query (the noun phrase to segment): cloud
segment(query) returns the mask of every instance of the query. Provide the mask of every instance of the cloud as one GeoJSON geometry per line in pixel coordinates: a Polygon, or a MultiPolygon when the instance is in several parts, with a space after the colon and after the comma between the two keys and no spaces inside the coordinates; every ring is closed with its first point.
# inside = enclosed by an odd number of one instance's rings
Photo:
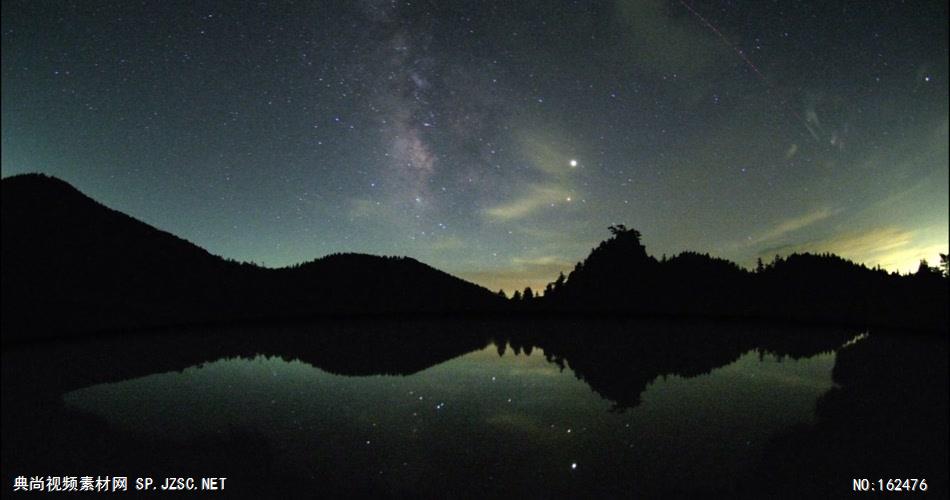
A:
{"type": "Polygon", "coordinates": [[[849,232],[823,239],[771,248],[762,252],[769,254],[773,253],[784,254],[807,252],[820,253],[829,252],[872,267],[879,266],[890,271],[909,272],[915,271],[921,259],[928,259],[933,265],[938,254],[948,250],[945,235],[941,236],[935,228],[929,231],[915,231],[903,229],[893,226],[886,226],[864,231],[849,232]]]}
{"type": "Polygon", "coordinates": [[[784,156],[786,160],[788,160],[792,158],[797,154],[798,150],[799,149],[797,144],[793,143],[787,150],[784,156]]]}
{"type": "Polygon", "coordinates": [[[559,140],[556,133],[534,130],[519,134],[519,140],[521,155],[530,167],[533,176],[539,180],[530,186],[514,199],[483,210],[483,215],[490,220],[510,221],[527,217],[546,206],[569,204],[580,197],[570,181],[570,177],[576,174],[584,167],[583,158],[578,158],[576,148],[568,145],[567,141],[559,140]]]}
{"type": "Polygon", "coordinates": [[[871,257],[888,254],[899,249],[906,249],[913,241],[914,235],[913,231],[902,230],[895,227],[886,227],[859,233],[848,233],[810,244],[809,246],[821,246],[834,253],[845,256],[856,256],[859,260],[866,261],[871,257]]]}
{"type": "Polygon", "coordinates": [[[933,260],[939,252],[946,252],[947,242],[922,241],[920,232],[900,229],[896,227],[884,227],[861,233],[849,233],[820,242],[815,246],[825,247],[831,252],[871,266],[879,265],[883,268],[894,271],[908,272],[916,270],[921,259],[933,260]]]}
{"type": "Polygon", "coordinates": [[[564,189],[552,184],[553,185],[533,185],[521,196],[513,200],[484,210],[484,214],[490,219],[507,221],[525,218],[543,207],[554,204],[569,203],[568,199],[571,197],[571,193],[564,189]]]}
{"type": "Polygon", "coordinates": [[[535,171],[551,179],[564,180],[579,170],[571,164],[571,160],[579,161],[578,165],[583,169],[583,158],[579,158],[579,153],[576,147],[570,145],[567,141],[557,137],[558,134],[534,131],[520,135],[519,140],[522,154],[535,171]]]}
{"type": "Polygon", "coordinates": [[[553,267],[558,269],[563,267],[567,262],[559,257],[550,255],[548,256],[543,256],[527,258],[521,257],[515,257],[511,260],[514,265],[520,268],[536,268],[549,269],[553,267]]]}
{"type": "Polygon", "coordinates": [[[781,222],[773,228],[751,241],[752,244],[758,244],[772,241],[828,218],[836,213],[828,209],[822,208],[813,211],[800,216],[787,219],[781,222]]]}

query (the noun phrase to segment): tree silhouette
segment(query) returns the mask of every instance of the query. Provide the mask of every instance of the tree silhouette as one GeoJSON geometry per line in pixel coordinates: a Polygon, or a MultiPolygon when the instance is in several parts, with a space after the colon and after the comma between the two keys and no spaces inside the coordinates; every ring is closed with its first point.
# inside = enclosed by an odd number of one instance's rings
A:
{"type": "MultiPolygon", "coordinates": [[[[943,276],[943,270],[939,267],[931,267],[926,259],[921,259],[916,275],[921,276],[928,276],[932,275],[937,276],[943,276]]],[[[941,264],[943,266],[943,259],[941,264]]]]}
{"type": "Polygon", "coordinates": [[[942,258],[940,270],[923,262],[916,274],[903,276],[872,269],[831,254],[795,254],[785,257],[776,255],[768,265],[758,259],[753,273],[729,261],[694,252],[685,252],[661,262],[648,255],[640,241],[640,233],[623,225],[609,226],[611,236],[592,250],[587,258],[577,265],[560,287],[536,301],[538,310],[595,314],[604,312],[637,315],[694,316],[724,318],[757,318],[787,321],[881,326],[945,331],[948,322],[946,281],[934,278],[944,274],[946,259],[942,258]]]}
{"type": "Polygon", "coordinates": [[[2,206],[2,329],[4,339],[186,324],[300,318],[345,315],[524,312],[554,314],[569,313],[747,318],[947,331],[947,254],[940,254],[940,268],[922,262],[914,276],[871,269],[830,254],[794,254],[765,264],[758,258],[754,273],[723,259],[686,251],[661,262],[647,254],[639,232],[622,224],[609,225],[610,237],[598,244],[582,262],[578,262],[568,276],[561,272],[540,297],[529,287],[515,291],[507,302],[503,289],[495,293],[408,258],[337,253],[297,265],[274,269],[222,259],[192,244],[97,203],[63,181],[43,176],[27,175],[3,179],[2,206]]]}

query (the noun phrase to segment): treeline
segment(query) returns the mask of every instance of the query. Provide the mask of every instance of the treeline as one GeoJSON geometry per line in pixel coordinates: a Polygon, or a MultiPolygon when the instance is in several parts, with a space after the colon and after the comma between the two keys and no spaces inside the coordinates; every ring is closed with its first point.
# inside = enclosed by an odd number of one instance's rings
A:
{"type": "Polygon", "coordinates": [[[522,313],[747,318],[947,331],[948,281],[944,273],[923,263],[919,271],[907,277],[867,268],[832,255],[799,254],[773,260],[750,272],[729,261],[691,252],[658,260],[646,253],[638,231],[619,225],[610,227],[611,237],[598,245],[583,262],[548,285],[542,296],[527,288],[510,300],[410,258],[339,253],[287,268],[273,269],[222,259],[189,242],[99,204],[61,180],[41,175],[20,175],[2,180],[2,331],[4,340],[95,331],[174,325],[318,317],[436,314],[497,315],[522,313]]]}
{"type": "Polygon", "coordinates": [[[638,231],[618,225],[610,227],[611,237],[601,243],[566,276],[562,274],[547,286],[543,295],[537,296],[530,289],[515,294],[513,302],[522,310],[545,312],[608,313],[647,315],[775,319],[785,321],[849,325],[901,327],[946,332],[948,323],[948,297],[947,256],[942,254],[942,268],[932,267],[923,261],[917,273],[905,275],[869,268],[831,254],[794,254],[784,258],[777,256],[767,265],[760,260],[751,272],[727,260],[693,252],[685,252],[670,258],[657,259],[647,254],[638,231]]]}

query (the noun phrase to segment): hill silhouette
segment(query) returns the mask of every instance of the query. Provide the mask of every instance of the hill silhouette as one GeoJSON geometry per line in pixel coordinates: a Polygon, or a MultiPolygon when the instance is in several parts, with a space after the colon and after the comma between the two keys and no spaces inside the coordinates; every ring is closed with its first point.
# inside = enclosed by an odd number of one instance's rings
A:
{"type": "Polygon", "coordinates": [[[2,327],[4,340],[114,329],[192,323],[347,314],[449,313],[498,308],[503,301],[492,292],[411,259],[352,254],[333,255],[288,268],[270,269],[220,258],[193,244],[98,203],[60,179],[37,174],[27,174],[2,179],[2,327]]]}
{"type": "Polygon", "coordinates": [[[531,302],[529,308],[540,311],[637,314],[734,318],[753,318],[828,324],[906,328],[946,333],[948,325],[948,279],[937,270],[923,265],[914,275],[902,275],[869,268],[830,254],[794,254],[749,271],[729,261],[693,252],[685,252],[672,258],[659,261],[647,255],[638,231],[621,226],[611,226],[612,237],[602,243],[566,277],[550,284],[544,296],[531,302]]]}
{"type": "Polygon", "coordinates": [[[27,174],[2,179],[2,328],[4,341],[87,332],[172,325],[301,318],[335,315],[470,314],[507,312],[551,315],[578,314],[762,319],[857,326],[881,326],[947,332],[948,279],[925,265],[914,275],[903,276],[870,269],[833,255],[794,254],[749,271],[725,260],[690,251],[659,261],[647,253],[638,231],[619,225],[610,227],[611,237],[599,244],[568,276],[561,276],[536,297],[529,289],[508,302],[496,294],[407,257],[382,257],[358,254],[335,254],[290,267],[271,269],[220,258],[193,244],[98,203],[61,180],[38,174],[27,174]]]}

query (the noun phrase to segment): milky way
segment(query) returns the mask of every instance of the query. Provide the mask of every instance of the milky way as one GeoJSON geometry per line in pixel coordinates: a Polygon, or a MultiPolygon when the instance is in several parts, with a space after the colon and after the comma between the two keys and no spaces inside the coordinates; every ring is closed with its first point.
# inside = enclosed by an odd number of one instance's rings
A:
{"type": "Polygon", "coordinates": [[[366,2],[65,3],[4,2],[2,6],[2,175],[39,171],[62,177],[99,201],[227,257],[280,267],[340,251],[406,255],[493,288],[539,287],[572,267],[619,222],[642,231],[647,250],[658,257],[689,249],[714,254],[751,267],[756,258],[801,251],[831,251],[868,264],[906,272],[948,250],[947,3],[754,2],[617,1],[613,2],[366,2]]]}

